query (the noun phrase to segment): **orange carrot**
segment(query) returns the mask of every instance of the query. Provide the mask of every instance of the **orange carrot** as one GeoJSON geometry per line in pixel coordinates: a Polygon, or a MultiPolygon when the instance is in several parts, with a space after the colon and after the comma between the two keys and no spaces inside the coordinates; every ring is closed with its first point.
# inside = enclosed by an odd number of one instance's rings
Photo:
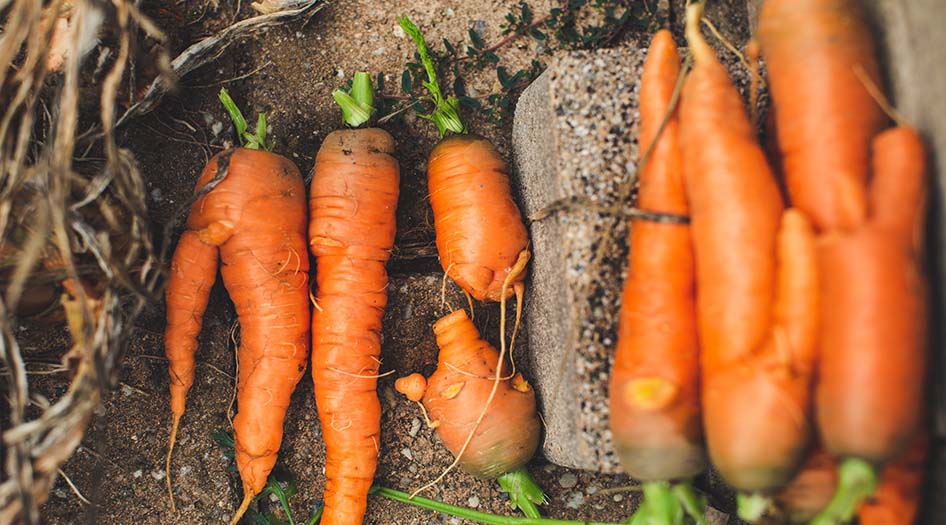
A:
{"type": "Polygon", "coordinates": [[[880,133],[873,141],[873,177],[869,190],[869,216],[855,230],[822,234],[819,243],[820,268],[824,278],[822,288],[823,313],[819,365],[819,380],[816,387],[818,425],[826,448],[841,460],[838,491],[831,505],[814,523],[825,524],[852,518],[859,501],[872,493],[876,484],[876,469],[900,454],[912,439],[920,420],[925,364],[926,313],[926,283],[920,264],[924,204],[925,154],[921,138],[908,126],[899,126],[880,133]]]}
{"type": "MultiPolygon", "coordinates": [[[[710,457],[728,483],[744,493],[768,493],[787,483],[804,458],[811,431],[810,416],[810,393],[817,321],[817,277],[813,233],[807,217],[798,210],[783,211],[782,198],[739,95],[726,72],[700,33],[701,3],[688,6],[686,32],[695,66],[686,79],[681,97],[680,120],[681,149],[689,203],[697,273],[697,310],[701,351],[703,417],[710,457]]],[[[747,518],[759,509],[739,509],[747,518]]]]}
{"type": "Polygon", "coordinates": [[[865,183],[869,177],[870,141],[886,124],[886,117],[855,72],[857,67],[877,85],[880,77],[872,36],[858,0],[765,0],[760,13],[757,35],[765,59],[771,96],[775,107],[778,138],[784,164],[783,168],[793,204],[810,216],[818,231],[852,228],[862,221],[866,211],[865,183]]]}
{"type": "Polygon", "coordinates": [[[511,195],[507,167],[492,144],[484,138],[468,133],[459,116],[457,99],[452,97],[445,99],[440,90],[436,74],[421,33],[406,16],[398,19],[402,27],[415,41],[429,78],[425,85],[430,91],[436,106],[432,114],[425,116],[437,125],[442,138],[448,131],[456,134],[442,140],[432,151],[428,160],[428,187],[434,218],[438,251],[444,272],[465,291],[479,300],[503,301],[515,293],[520,301],[524,290],[525,265],[530,257],[528,235],[519,210],[511,195]]]}
{"type": "Polygon", "coordinates": [[[509,492],[514,507],[520,507],[529,517],[540,517],[535,505],[545,499],[541,490],[522,467],[532,457],[539,443],[542,428],[537,413],[534,391],[520,373],[512,375],[504,359],[497,370],[501,357],[495,348],[481,338],[475,326],[463,310],[457,310],[437,321],[433,327],[440,350],[437,369],[425,383],[419,373],[399,379],[395,387],[410,399],[420,398],[430,415],[431,425],[464,469],[475,477],[486,479],[498,479],[503,489],[509,492]]]}
{"type": "MultiPolygon", "coordinates": [[[[699,357],[697,337],[693,251],[689,225],[637,221],[630,225],[628,274],[623,293],[618,340],[610,385],[610,422],[615,448],[627,473],[651,486],[637,514],[652,514],[647,496],[656,491],[688,491],[690,479],[705,469],[705,452],[702,442],[699,393],[699,357]],[[683,481],[671,489],[667,480],[683,481]]],[[[641,152],[651,151],[640,172],[637,206],[646,211],[687,215],[688,209],[678,138],[677,112],[673,111],[661,133],[659,128],[671,108],[672,99],[680,69],[680,58],[670,32],[662,29],[654,36],[644,67],[640,90],[640,132],[638,141],[641,152]]]]}
{"type": "Polygon", "coordinates": [[[167,325],[165,341],[171,379],[171,409],[174,417],[168,455],[168,469],[178,426],[184,410],[185,396],[194,380],[194,356],[202,318],[220,258],[224,283],[235,305],[241,326],[241,343],[238,352],[238,412],[233,422],[236,460],[245,496],[231,523],[236,523],[262,488],[275,463],[283,432],[283,422],[292,392],[304,372],[308,351],[309,306],[308,301],[308,260],[305,254],[305,189],[297,168],[285,157],[251,148],[265,148],[265,118],[261,116],[256,136],[245,132],[246,124],[224,89],[219,95],[235,120],[241,140],[249,139],[248,147],[221,151],[206,166],[197,184],[198,192],[217,184],[195,201],[183,235],[173,257],[167,292],[167,325]]]}
{"type": "Polygon", "coordinates": [[[819,444],[809,454],[803,466],[791,481],[781,489],[774,498],[781,514],[790,523],[807,523],[828,505],[836,488],[837,482],[837,463],[831,454],[819,444]]]}
{"type": "MultiPolygon", "coordinates": [[[[394,156],[394,139],[378,127],[334,131],[326,137],[317,154],[310,192],[309,246],[317,264],[317,292],[312,324],[313,351],[312,364],[315,395],[326,451],[323,525],[361,523],[366,509],[368,491],[372,483],[380,447],[380,406],[376,391],[381,343],[381,319],[387,300],[387,277],[385,266],[393,247],[396,228],[395,213],[399,190],[399,166],[394,156]]],[[[367,121],[373,111],[370,78],[366,73],[356,73],[351,94],[338,90],[333,94],[341,106],[346,124],[356,127],[367,121]]]]}

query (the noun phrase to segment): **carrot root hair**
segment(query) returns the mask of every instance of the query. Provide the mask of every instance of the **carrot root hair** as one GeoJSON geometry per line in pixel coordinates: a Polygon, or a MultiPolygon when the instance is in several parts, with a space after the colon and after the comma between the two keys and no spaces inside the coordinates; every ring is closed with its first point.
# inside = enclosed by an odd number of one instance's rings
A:
{"type": "Polygon", "coordinates": [[[244,486],[244,498],[241,504],[231,519],[228,525],[237,525],[240,520],[248,509],[255,497],[251,490],[246,486],[244,486]]]}
{"type": "Polygon", "coordinates": [[[171,465],[172,455],[181,418],[182,415],[174,414],[169,440],[168,450],[166,460],[166,481],[171,509],[172,513],[176,512],[176,506],[173,493],[173,487],[171,477],[171,465]]]}

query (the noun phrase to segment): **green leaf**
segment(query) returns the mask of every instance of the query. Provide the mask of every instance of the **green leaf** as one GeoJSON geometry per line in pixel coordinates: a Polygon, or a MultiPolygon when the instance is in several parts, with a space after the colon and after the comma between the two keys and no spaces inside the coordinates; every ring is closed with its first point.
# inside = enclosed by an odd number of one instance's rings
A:
{"type": "Polygon", "coordinates": [[[494,63],[498,63],[499,61],[499,57],[492,51],[485,51],[483,54],[483,58],[488,62],[494,63]]]}
{"type": "Polygon", "coordinates": [[[526,2],[521,2],[521,19],[523,25],[530,25],[533,21],[533,14],[530,7],[526,2]]]}
{"type": "Polygon", "coordinates": [[[500,83],[504,88],[508,86],[509,80],[509,76],[507,71],[505,67],[499,66],[496,71],[498,79],[500,83]]]}
{"type": "Polygon", "coordinates": [[[403,92],[408,93],[412,92],[412,78],[410,70],[404,70],[401,76],[401,88],[403,92]]]}
{"type": "Polygon", "coordinates": [[[459,97],[466,95],[465,81],[462,76],[458,75],[458,71],[455,71],[455,77],[453,85],[453,90],[455,94],[459,97]]]}
{"type": "Polygon", "coordinates": [[[482,105],[479,100],[468,96],[459,96],[458,100],[461,106],[468,109],[479,109],[482,105]]]}
{"type": "Polygon", "coordinates": [[[473,45],[477,50],[481,50],[486,46],[480,35],[471,27],[468,32],[471,41],[473,45]]]}
{"type": "Polygon", "coordinates": [[[545,40],[547,35],[536,27],[531,27],[529,30],[529,34],[534,38],[537,40],[545,40]]]}
{"type": "Polygon", "coordinates": [[[247,123],[242,113],[234,102],[225,88],[221,88],[218,96],[221,102],[229,114],[236,129],[236,133],[241,144],[243,143],[244,134],[247,128],[247,123]]]}
{"type": "Polygon", "coordinates": [[[383,72],[379,72],[377,75],[377,82],[376,80],[378,94],[379,93],[383,93],[385,85],[385,76],[383,72]]]}
{"type": "Polygon", "coordinates": [[[446,51],[449,55],[455,55],[456,51],[455,47],[451,44],[449,40],[445,38],[443,38],[443,44],[446,51]]]}

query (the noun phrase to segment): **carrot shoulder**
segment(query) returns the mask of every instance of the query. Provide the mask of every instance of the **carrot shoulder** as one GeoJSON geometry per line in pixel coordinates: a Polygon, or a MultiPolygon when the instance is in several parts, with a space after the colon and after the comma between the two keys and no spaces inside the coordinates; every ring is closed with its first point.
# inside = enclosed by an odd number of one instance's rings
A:
{"type": "MultiPolygon", "coordinates": [[[[372,483],[380,447],[380,406],[376,391],[381,345],[381,320],[387,300],[387,277],[385,266],[393,247],[396,228],[395,215],[399,189],[399,166],[394,156],[394,139],[378,127],[333,131],[323,141],[316,158],[310,193],[309,247],[316,259],[317,273],[316,307],[312,319],[312,364],[315,395],[326,451],[323,525],[361,523],[365,512],[368,491],[372,483]]],[[[367,73],[356,75],[355,86],[367,81],[367,73]]]]}
{"type": "Polygon", "coordinates": [[[879,105],[870,95],[858,72],[878,85],[880,74],[876,59],[873,39],[858,0],[767,0],[761,9],[757,34],[768,73],[768,84],[776,111],[777,138],[783,161],[783,169],[794,205],[809,215],[818,231],[849,228],[861,222],[866,214],[865,184],[869,177],[870,141],[886,124],[886,118],[879,105]]]}
{"type": "Polygon", "coordinates": [[[695,65],[684,84],[680,113],[681,146],[689,201],[697,272],[697,308],[701,350],[703,418],[710,456],[726,480],[740,491],[767,493],[787,483],[804,457],[810,434],[810,393],[817,314],[817,276],[813,235],[808,219],[798,210],[783,211],[781,196],[740,97],[724,69],[699,32],[700,6],[694,3],[687,11],[687,35],[695,65]]]}

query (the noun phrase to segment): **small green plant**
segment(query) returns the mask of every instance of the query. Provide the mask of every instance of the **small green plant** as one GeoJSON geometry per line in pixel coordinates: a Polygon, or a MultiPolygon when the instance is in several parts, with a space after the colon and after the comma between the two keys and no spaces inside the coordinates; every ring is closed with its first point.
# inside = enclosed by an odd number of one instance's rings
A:
{"type": "MultiPolygon", "coordinates": [[[[245,516],[253,523],[260,525],[295,525],[301,522],[297,522],[293,519],[289,500],[298,493],[295,480],[289,473],[277,468],[270,475],[264,488],[254,499],[254,503],[262,498],[272,496],[276,498],[284,512],[286,519],[279,518],[271,512],[260,512],[254,509],[249,510],[245,516]]],[[[225,457],[229,461],[228,472],[238,472],[234,461],[235,453],[235,443],[232,434],[224,431],[218,431],[211,436],[221,449],[225,457]]],[[[307,525],[316,525],[322,513],[321,505],[308,520],[303,523],[307,525]]]]}
{"type": "MultiPolygon", "coordinates": [[[[545,70],[545,65],[540,58],[558,50],[595,49],[612,45],[628,30],[654,31],[661,24],[647,2],[628,2],[621,0],[564,0],[545,14],[538,17],[527,2],[521,2],[518,7],[506,14],[502,29],[502,38],[493,44],[486,43],[475,23],[468,29],[468,41],[453,42],[442,39],[442,49],[429,48],[428,53],[435,66],[437,75],[453,88],[453,94],[464,109],[477,111],[498,125],[504,124],[511,114],[512,103],[521,91],[545,70]],[[503,48],[519,38],[528,38],[536,42],[536,56],[527,67],[513,70],[504,65],[500,54],[503,48]],[[468,77],[487,70],[494,70],[500,89],[495,92],[472,95],[467,90],[468,77]]],[[[414,57],[400,74],[401,95],[380,95],[386,104],[378,110],[386,116],[382,122],[409,108],[420,114],[429,113],[430,97],[414,95],[415,89],[419,90],[429,76],[419,54],[415,53],[414,57]],[[391,102],[400,102],[399,108],[391,102]]],[[[378,92],[383,93],[383,74],[379,74],[378,92]]]]}

